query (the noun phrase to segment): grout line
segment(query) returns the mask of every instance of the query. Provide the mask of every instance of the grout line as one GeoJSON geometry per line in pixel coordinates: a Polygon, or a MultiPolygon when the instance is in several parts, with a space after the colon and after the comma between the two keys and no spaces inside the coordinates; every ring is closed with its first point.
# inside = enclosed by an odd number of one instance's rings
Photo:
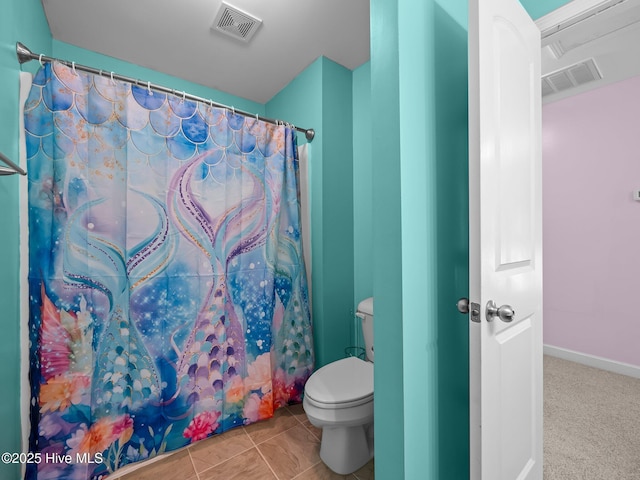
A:
{"type": "MultiPolygon", "coordinates": [[[[293,416],[300,424],[304,424],[303,423],[298,417],[299,416],[295,414],[290,410],[290,406],[287,406],[285,407],[289,414],[293,416]]],[[[306,413],[305,416],[306,418],[306,413]]]]}
{"type": "Polygon", "coordinates": [[[294,480],[299,477],[303,474],[312,469],[317,465],[323,462],[320,460],[306,469],[300,472],[294,477],[290,480],[294,480]]]}
{"type": "Polygon", "coordinates": [[[244,454],[251,450],[252,449],[257,447],[253,446],[242,451],[237,453],[226,459],[214,465],[210,466],[198,473],[196,470],[196,474],[203,473],[204,473],[217,467],[224,463],[225,463],[236,457],[244,454]]]}
{"type": "MultiPolygon", "coordinates": [[[[272,468],[270,463],[262,453],[258,447],[258,445],[255,441],[247,431],[243,424],[242,428],[245,434],[249,439],[254,446],[251,448],[255,448],[258,453],[271,472],[276,479],[277,480],[281,480],[277,473],[272,468]]],[[[281,434],[277,434],[260,443],[263,443],[276,437],[281,434]]]]}
{"type": "Polygon", "coordinates": [[[257,447],[257,445],[253,439],[248,433],[245,426],[242,426],[242,428],[245,434],[248,436],[254,447],[257,447]]]}
{"type": "Polygon", "coordinates": [[[200,477],[194,462],[191,454],[190,447],[188,447],[187,450],[188,455],[194,472],[196,476],[196,480],[200,480],[200,477]]]}
{"type": "MultiPolygon", "coordinates": [[[[294,425],[289,427],[284,430],[277,432],[279,433],[274,433],[270,436],[263,439],[258,443],[251,437],[245,429],[245,431],[255,446],[259,446],[258,445],[274,438],[296,427],[298,425],[294,425]]],[[[289,416],[291,416],[295,418],[295,416],[289,412],[287,412],[289,416]]],[[[258,423],[254,423],[249,426],[250,427],[251,425],[255,425],[258,423]]],[[[245,427],[243,426],[243,428],[247,428],[245,427]]]]}
{"type": "MultiPolygon", "coordinates": [[[[257,450],[274,475],[279,480],[279,478],[275,471],[274,471],[266,457],[264,456],[259,447],[262,444],[270,440],[273,440],[299,426],[303,428],[308,431],[304,425],[300,423],[299,425],[295,425],[263,441],[258,444],[254,443],[257,450]]],[[[302,471],[297,473],[294,478],[296,478],[303,473],[317,465],[320,461],[319,461],[302,471]]],[[[313,437],[317,439],[313,433],[309,432],[313,437]]]]}
{"type": "MultiPolygon", "coordinates": [[[[245,434],[249,439],[252,442],[253,446],[245,449],[241,451],[234,454],[228,458],[206,468],[198,473],[194,463],[194,470],[195,470],[199,480],[199,474],[210,470],[217,467],[222,464],[234,458],[247,452],[256,446],[251,437],[247,433],[244,426],[240,426],[245,434]]],[[[189,453],[191,457],[191,452],[189,452],[189,453]]]]}
{"type": "MultiPolygon", "coordinates": [[[[289,406],[285,407],[293,417],[294,416],[299,423],[301,425],[318,440],[321,441],[321,437],[319,436],[312,430],[301,420],[294,414],[289,410],[289,406]]],[[[310,424],[308,418],[305,413],[304,417],[309,424],[310,424]]]]}
{"type": "Polygon", "coordinates": [[[272,467],[269,462],[263,454],[257,445],[255,447],[257,451],[274,476],[276,480],[280,480],[278,475],[276,473],[272,467]]]}
{"type": "Polygon", "coordinates": [[[256,447],[266,442],[274,439],[288,432],[293,429],[298,427],[300,425],[294,425],[290,427],[269,437],[262,440],[258,443],[256,443],[250,436],[250,438],[256,447]]]}
{"type": "MultiPolygon", "coordinates": [[[[321,436],[320,436],[315,432],[304,424],[301,425],[315,438],[319,441],[321,442],[322,440],[321,436]]],[[[318,427],[313,427],[316,428],[318,427]]]]}

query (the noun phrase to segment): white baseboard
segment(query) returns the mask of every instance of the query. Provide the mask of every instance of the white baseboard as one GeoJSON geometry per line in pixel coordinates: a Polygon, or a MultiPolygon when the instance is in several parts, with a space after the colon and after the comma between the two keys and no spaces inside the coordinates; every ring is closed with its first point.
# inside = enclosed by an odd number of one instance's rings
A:
{"type": "Polygon", "coordinates": [[[543,345],[543,352],[544,354],[560,358],[589,366],[640,379],[640,366],[637,366],[587,354],[549,345],[543,345]]]}

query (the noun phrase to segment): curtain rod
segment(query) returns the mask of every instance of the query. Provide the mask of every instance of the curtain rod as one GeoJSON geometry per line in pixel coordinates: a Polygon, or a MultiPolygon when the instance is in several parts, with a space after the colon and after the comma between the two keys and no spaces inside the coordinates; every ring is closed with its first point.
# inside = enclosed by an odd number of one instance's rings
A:
{"type": "Polygon", "coordinates": [[[0,160],[4,163],[10,167],[0,166],[0,176],[9,175],[18,173],[24,176],[28,174],[25,171],[0,152],[0,160]]]}
{"type": "MultiPolygon", "coordinates": [[[[189,94],[148,82],[144,82],[140,80],[82,65],[71,62],[33,53],[33,52],[20,42],[16,42],[16,53],[20,64],[33,60],[52,62],[58,62],[75,69],[137,85],[160,92],[170,94],[175,94],[182,93],[184,99],[192,100],[198,102],[205,103],[219,108],[223,108],[232,111],[237,114],[247,117],[252,117],[273,124],[287,124],[284,122],[274,119],[263,117],[214,102],[208,99],[189,94]]],[[[296,131],[304,133],[307,141],[311,142],[315,135],[314,129],[305,129],[291,125],[296,131]]]]}

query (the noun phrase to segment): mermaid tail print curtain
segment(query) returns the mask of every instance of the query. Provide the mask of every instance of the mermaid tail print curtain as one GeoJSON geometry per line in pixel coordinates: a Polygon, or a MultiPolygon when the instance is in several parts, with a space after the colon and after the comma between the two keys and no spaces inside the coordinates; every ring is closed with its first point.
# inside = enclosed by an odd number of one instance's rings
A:
{"type": "Polygon", "coordinates": [[[28,479],[98,479],[126,464],[155,456],[236,426],[271,417],[275,408],[300,401],[303,387],[313,368],[312,338],[306,281],[301,246],[295,131],[220,109],[84,73],[56,63],[44,65],[37,74],[24,110],[29,168],[29,245],[31,426],[30,447],[42,460],[27,467],[28,479]]]}

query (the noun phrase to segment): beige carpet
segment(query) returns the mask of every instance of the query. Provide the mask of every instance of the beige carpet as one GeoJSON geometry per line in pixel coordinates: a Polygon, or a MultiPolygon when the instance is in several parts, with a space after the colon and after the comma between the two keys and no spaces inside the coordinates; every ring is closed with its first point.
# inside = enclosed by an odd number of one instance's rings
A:
{"type": "Polygon", "coordinates": [[[544,363],[544,480],[640,480],[640,380],[545,355],[544,363]]]}

